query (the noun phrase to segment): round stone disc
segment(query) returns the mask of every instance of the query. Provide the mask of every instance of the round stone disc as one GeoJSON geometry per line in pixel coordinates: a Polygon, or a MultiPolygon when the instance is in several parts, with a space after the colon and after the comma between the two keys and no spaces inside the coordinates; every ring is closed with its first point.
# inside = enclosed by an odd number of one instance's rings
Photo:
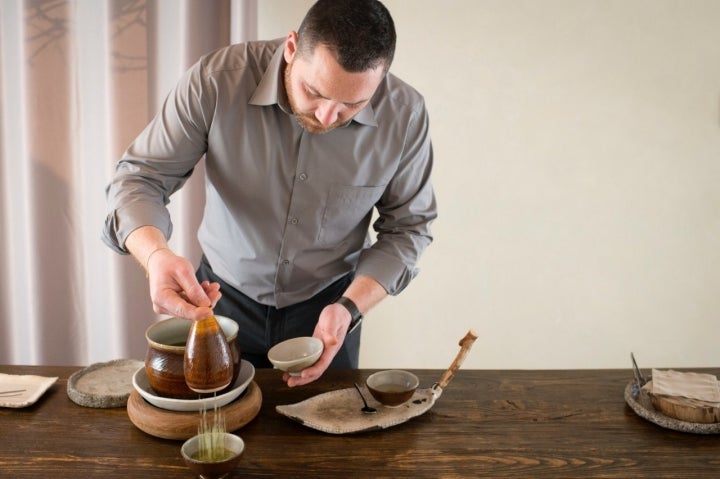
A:
{"type": "Polygon", "coordinates": [[[132,377],[139,368],[144,367],[144,362],[136,359],[120,359],[107,362],[93,364],[72,374],[68,380],[67,393],[70,399],[80,406],[98,408],[108,408],[125,407],[131,392],[133,391],[132,377]]]}

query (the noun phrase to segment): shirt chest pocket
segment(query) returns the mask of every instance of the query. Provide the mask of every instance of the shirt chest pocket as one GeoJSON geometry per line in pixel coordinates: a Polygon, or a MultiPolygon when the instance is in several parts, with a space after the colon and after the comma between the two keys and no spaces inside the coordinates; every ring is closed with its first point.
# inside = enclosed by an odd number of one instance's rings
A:
{"type": "Polygon", "coordinates": [[[338,244],[347,240],[357,240],[360,244],[364,241],[369,223],[371,210],[384,192],[385,186],[359,186],[333,185],[328,192],[319,232],[318,240],[321,244],[328,245],[338,244]]]}

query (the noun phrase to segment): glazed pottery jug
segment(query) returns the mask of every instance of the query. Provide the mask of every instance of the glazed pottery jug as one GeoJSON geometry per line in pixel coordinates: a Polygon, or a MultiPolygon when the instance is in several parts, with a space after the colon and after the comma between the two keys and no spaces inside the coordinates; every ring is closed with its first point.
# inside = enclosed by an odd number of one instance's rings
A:
{"type": "Polygon", "coordinates": [[[214,316],[210,316],[199,320],[193,321],[186,342],[183,366],[184,370],[185,382],[190,389],[198,393],[211,393],[223,390],[230,384],[233,378],[233,358],[222,329],[214,316]]]}
{"type": "MultiPolygon", "coordinates": [[[[188,387],[185,380],[184,367],[184,360],[187,340],[192,323],[190,320],[173,317],[155,323],[148,327],[145,334],[148,345],[145,361],[145,370],[151,387],[156,394],[163,397],[179,399],[197,399],[199,395],[188,387]]],[[[215,316],[223,330],[233,358],[233,384],[238,377],[241,367],[240,350],[236,341],[239,331],[238,324],[232,319],[221,316],[215,316]]],[[[232,387],[231,384],[225,391],[232,387]]]]}

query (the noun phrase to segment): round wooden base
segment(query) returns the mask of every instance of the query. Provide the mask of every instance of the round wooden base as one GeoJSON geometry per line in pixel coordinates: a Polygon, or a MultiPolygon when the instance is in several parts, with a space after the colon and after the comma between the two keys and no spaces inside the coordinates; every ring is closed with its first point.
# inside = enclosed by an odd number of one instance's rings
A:
{"type": "MultiPolygon", "coordinates": [[[[127,403],[127,410],[129,418],[134,425],[148,434],[164,439],[185,440],[197,434],[200,420],[200,411],[185,412],[166,410],[154,406],[141,397],[137,391],[133,390],[127,403]]],[[[262,404],[262,394],[258,385],[253,381],[238,399],[220,408],[225,420],[227,432],[232,432],[249,423],[258,414],[262,404]]],[[[211,415],[213,411],[208,411],[211,415]]]]}

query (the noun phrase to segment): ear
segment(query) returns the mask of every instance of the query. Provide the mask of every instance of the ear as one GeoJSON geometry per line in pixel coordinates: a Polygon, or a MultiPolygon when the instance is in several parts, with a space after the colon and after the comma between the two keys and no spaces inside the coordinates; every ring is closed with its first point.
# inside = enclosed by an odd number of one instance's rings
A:
{"type": "Polygon", "coordinates": [[[290,63],[297,51],[298,43],[298,36],[295,31],[291,31],[287,36],[284,49],[284,58],[287,63],[290,63]]]}

